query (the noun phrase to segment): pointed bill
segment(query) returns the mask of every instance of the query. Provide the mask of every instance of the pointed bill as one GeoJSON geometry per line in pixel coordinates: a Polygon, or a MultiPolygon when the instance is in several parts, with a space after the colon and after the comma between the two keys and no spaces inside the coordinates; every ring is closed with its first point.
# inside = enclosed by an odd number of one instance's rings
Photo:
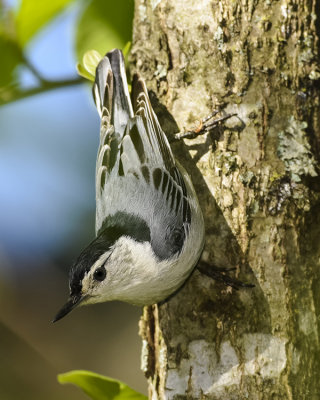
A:
{"type": "Polygon", "coordinates": [[[78,305],[85,299],[85,296],[78,295],[74,295],[69,298],[67,302],[60,310],[56,315],[53,320],[52,323],[56,322],[61,319],[69,313],[78,305]]]}

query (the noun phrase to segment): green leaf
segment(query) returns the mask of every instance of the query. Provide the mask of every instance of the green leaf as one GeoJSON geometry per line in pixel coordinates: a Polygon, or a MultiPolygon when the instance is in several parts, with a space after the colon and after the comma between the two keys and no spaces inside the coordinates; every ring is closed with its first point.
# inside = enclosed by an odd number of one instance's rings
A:
{"type": "Polygon", "coordinates": [[[131,43],[132,45],[131,41],[130,41],[126,43],[123,49],[123,54],[125,58],[127,57],[129,53],[131,48],[131,43]]]}
{"type": "Polygon", "coordinates": [[[133,8],[133,0],[93,0],[85,10],[78,23],[76,38],[76,54],[78,59],[82,59],[83,54],[92,49],[96,49],[100,54],[104,54],[114,48],[123,48],[127,42],[131,40],[132,32],[133,8]]]}
{"type": "Polygon", "coordinates": [[[0,87],[6,86],[13,83],[14,78],[15,74],[15,70],[19,63],[23,62],[23,58],[21,50],[17,44],[17,43],[12,40],[4,35],[0,35],[0,54],[2,54],[0,66],[0,87]]]}
{"type": "Polygon", "coordinates": [[[58,375],[58,380],[61,384],[70,383],[77,385],[93,400],[147,400],[147,397],[135,391],[122,382],[117,380],[88,371],[80,370],[70,371],[70,372],[58,375]]]}
{"type": "Polygon", "coordinates": [[[48,1],[30,0],[21,0],[21,4],[16,16],[16,24],[17,40],[23,47],[39,30],[41,28],[66,7],[72,0],[52,0],[48,1]]]}
{"type": "Polygon", "coordinates": [[[77,68],[78,74],[91,81],[95,81],[95,76],[96,68],[102,57],[98,52],[94,50],[90,50],[84,54],[82,62],[77,64],[77,68]]]}
{"type": "Polygon", "coordinates": [[[76,67],[77,71],[78,74],[88,80],[94,82],[94,76],[86,70],[84,66],[80,63],[77,63],[76,67]]]}
{"type": "Polygon", "coordinates": [[[95,76],[96,67],[102,58],[102,57],[99,52],[96,51],[96,50],[93,50],[86,52],[83,57],[83,64],[85,68],[88,72],[94,76],[95,76]]]}

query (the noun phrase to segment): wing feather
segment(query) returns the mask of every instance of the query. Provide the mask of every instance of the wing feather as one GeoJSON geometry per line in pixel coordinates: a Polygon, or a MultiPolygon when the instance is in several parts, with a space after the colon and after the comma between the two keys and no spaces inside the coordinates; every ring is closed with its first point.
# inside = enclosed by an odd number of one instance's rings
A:
{"type": "Polygon", "coordinates": [[[138,215],[146,221],[151,228],[152,246],[156,254],[161,258],[165,258],[181,250],[191,217],[187,188],[182,174],[174,158],[167,139],[152,108],[145,83],[139,76],[135,75],[132,84],[131,101],[128,91],[123,58],[120,51],[114,50],[106,55],[97,67],[96,78],[93,89],[94,98],[101,118],[100,144],[97,161],[97,208],[96,229],[99,230],[110,213],[121,212],[129,212],[138,215]]]}
{"type": "Polygon", "coordinates": [[[143,124],[151,145],[152,149],[164,164],[167,170],[170,171],[175,165],[175,161],[168,141],[158,121],[158,119],[154,112],[150,101],[145,83],[141,77],[136,73],[133,78],[132,87],[132,94],[131,94],[134,113],[142,118],[143,124]]]}

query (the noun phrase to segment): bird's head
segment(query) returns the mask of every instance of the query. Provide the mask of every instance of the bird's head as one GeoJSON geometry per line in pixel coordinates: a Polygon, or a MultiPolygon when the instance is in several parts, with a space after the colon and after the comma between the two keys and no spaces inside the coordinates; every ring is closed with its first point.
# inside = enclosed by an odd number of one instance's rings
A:
{"type": "Polygon", "coordinates": [[[103,288],[107,276],[107,272],[112,267],[112,263],[107,263],[112,253],[113,247],[108,239],[107,241],[104,235],[100,235],[83,251],[70,269],[69,282],[70,295],[68,300],[54,318],[53,322],[57,321],[65,316],[77,306],[91,303],[95,303],[105,301],[102,297],[103,288]]]}
{"type": "Polygon", "coordinates": [[[55,322],[62,318],[79,305],[91,304],[113,300],[121,300],[135,303],[130,299],[138,296],[133,287],[140,279],[139,275],[155,260],[150,245],[150,232],[145,222],[137,217],[119,213],[109,219],[94,241],[89,244],[82,252],[70,270],[69,279],[70,296],[66,304],[62,307],[53,320],[55,322]]]}

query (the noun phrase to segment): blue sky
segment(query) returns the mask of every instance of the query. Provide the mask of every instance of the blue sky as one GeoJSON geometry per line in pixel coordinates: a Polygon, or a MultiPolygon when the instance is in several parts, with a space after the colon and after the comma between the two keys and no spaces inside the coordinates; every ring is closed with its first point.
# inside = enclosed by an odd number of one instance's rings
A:
{"type": "MultiPolygon", "coordinates": [[[[99,131],[99,123],[98,116],[94,108],[89,85],[79,86],[56,90],[1,107],[0,116],[0,251],[11,257],[32,257],[39,252],[55,252],[67,241],[74,232],[94,229],[94,181],[95,161],[99,131]],[[81,227],[81,215],[92,212],[92,227],[81,227]]],[[[63,15],[59,17],[34,40],[28,49],[27,56],[40,72],[49,79],[59,79],[76,76],[75,66],[76,62],[73,52],[73,25],[77,12],[76,8],[71,8],[63,15]]],[[[34,79],[31,74],[20,70],[25,87],[34,85],[34,79]]]]}

